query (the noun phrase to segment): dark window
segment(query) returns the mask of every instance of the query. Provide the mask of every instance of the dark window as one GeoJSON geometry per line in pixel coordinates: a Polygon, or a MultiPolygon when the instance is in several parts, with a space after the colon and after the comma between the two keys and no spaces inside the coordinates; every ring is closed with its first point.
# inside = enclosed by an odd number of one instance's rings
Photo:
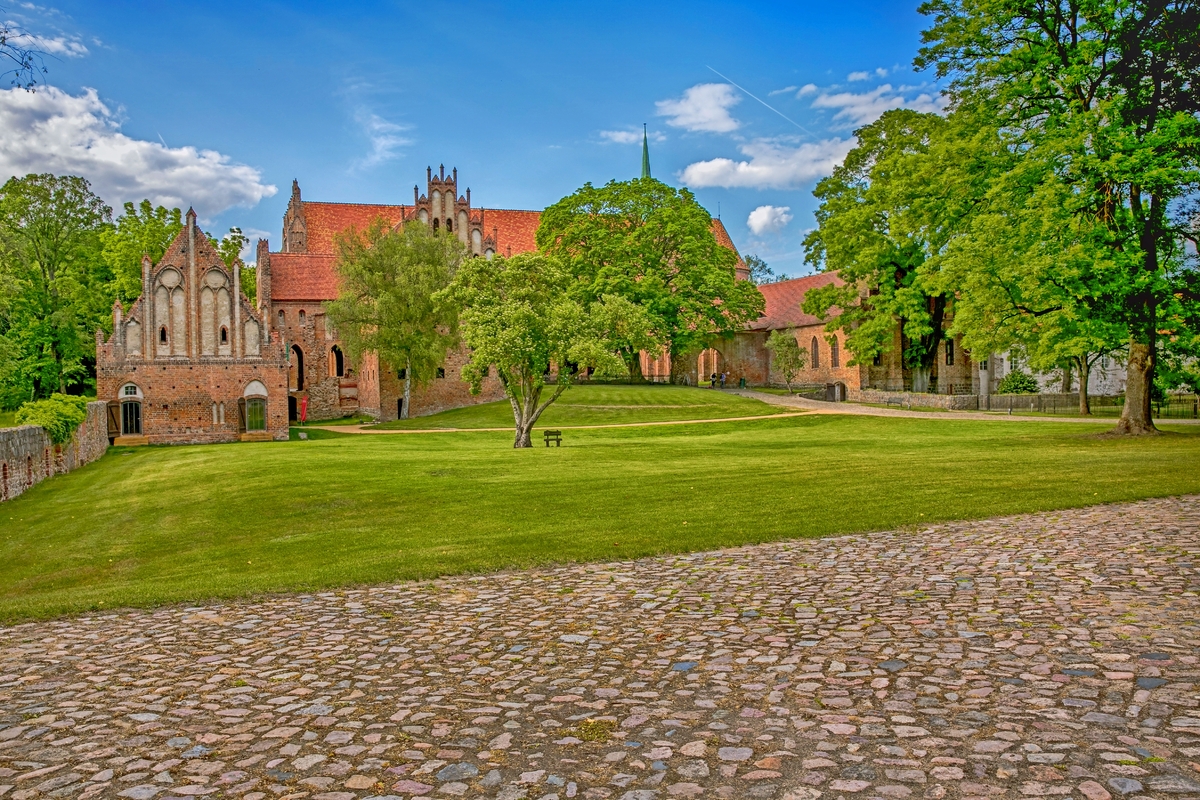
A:
{"type": "Polygon", "coordinates": [[[222,327],[220,333],[220,343],[223,345],[228,343],[228,331],[226,327],[222,327]]]}
{"type": "Polygon", "coordinates": [[[403,406],[404,402],[403,398],[397,398],[397,418],[402,420],[403,416],[403,406]]]}
{"type": "Polygon", "coordinates": [[[166,344],[168,340],[167,330],[165,326],[161,326],[159,333],[159,343],[166,344]]]}
{"type": "Polygon", "coordinates": [[[246,404],[246,410],[247,418],[246,425],[248,431],[262,431],[266,430],[266,399],[262,398],[248,398],[246,404]]]}
{"type": "Polygon", "coordinates": [[[811,341],[811,368],[816,369],[820,367],[819,352],[819,342],[817,337],[813,337],[811,341]]]}
{"type": "Polygon", "coordinates": [[[122,404],[122,435],[141,435],[142,429],[141,402],[127,401],[122,404]]]}
{"type": "Polygon", "coordinates": [[[947,339],[945,346],[945,361],[946,365],[954,365],[954,360],[955,356],[954,349],[954,344],[953,340],[947,339]]]}
{"type": "Polygon", "coordinates": [[[446,228],[447,232],[453,232],[453,224],[451,219],[447,218],[446,221],[446,228]]]}
{"type": "Polygon", "coordinates": [[[873,357],[873,365],[877,367],[882,365],[882,356],[880,353],[876,353],[873,357]]]}
{"type": "Polygon", "coordinates": [[[436,378],[445,378],[445,369],[439,366],[436,370],[436,378]]]}
{"type": "Polygon", "coordinates": [[[397,372],[397,377],[400,381],[406,379],[406,369],[401,368],[397,372]]]}
{"type": "Polygon", "coordinates": [[[988,367],[987,361],[981,361],[979,365],[979,370],[982,371],[987,371],[988,367]]]}
{"type": "Polygon", "coordinates": [[[306,314],[303,309],[299,311],[299,324],[304,325],[306,321],[306,314]]]}
{"type": "Polygon", "coordinates": [[[296,391],[304,390],[304,358],[302,350],[294,344],[291,349],[291,355],[289,367],[289,386],[291,390],[296,391]]]}
{"type": "Polygon", "coordinates": [[[334,345],[331,349],[330,358],[330,366],[332,371],[332,375],[339,377],[344,376],[344,360],[342,352],[338,346],[334,345]]]}
{"type": "Polygon", "coordinates": [[[836,368],[840,367],[840,357],[838,341],[835,338],[830,341],[830,357],[831,367],[836,368]]]}
{"type": "Polygon", "coordinates": [[[435,218],[432,223],[432,227],[435,232],[439,230],[439,220],[435,218]]]}

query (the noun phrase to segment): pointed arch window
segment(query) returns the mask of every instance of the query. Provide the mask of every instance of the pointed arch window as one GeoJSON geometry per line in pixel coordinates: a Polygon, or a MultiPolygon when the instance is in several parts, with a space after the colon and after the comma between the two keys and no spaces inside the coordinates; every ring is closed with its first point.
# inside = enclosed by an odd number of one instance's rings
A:
{"type": "Polygon", "coordinates": [[[226,345],[229,343],[228,330],[226,326],[222,326],[220,330],[220,345],[226,345]]]}
{"type": "Polygon", "coordinates": [[[834,337],[830,342],[830,364],[832,368],[836,368],[840,367],[840,356],[838,340],[834,337]]]}
{"type": "Polygon", "coordinates": [[[811,341],[811,366],[814,370],[820,367],[820,363],[819,342],[818,338],[814,336],[811,341]]]}
{"type": "Polygon", "coordinates": [[[166,326],[161,326],[159,332],[159,342],[164,345],[168,343],[168,335],[166,326]]]}

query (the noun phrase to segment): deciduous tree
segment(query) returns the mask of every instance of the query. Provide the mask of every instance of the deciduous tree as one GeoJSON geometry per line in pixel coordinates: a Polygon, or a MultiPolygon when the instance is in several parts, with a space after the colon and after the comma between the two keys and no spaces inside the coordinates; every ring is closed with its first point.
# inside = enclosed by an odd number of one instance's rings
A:
{"type": "Polygon", "coordinates": [[[765,347],[772,352],[772,361],[771,366],[783,376],[789,394],[792,393],[791,382],[804,367],[807,362],[807,351],[799,347],[794,329],[772,331],[765,342],[765,347]]]}
{"type": "Polygon", "coordinates": [[[687,189],[675,189],[649,177],[597,187],[587,185],[543,211],[537,237],[539,249],[560,259],[566,270],[575,278],[569,289],[573,297],[586,305],[613,294],[642,307],[652,320],[656,337],[670,348],[673,374],[681,380],[688,360],[684,356],[694,353],[716,338],[729,335],[761,314],[764,300],[751,282],[736,280],[737,255],[717,242],[712,230],[712,218],[687,189]]]}
{"type": "Polygon", "coordinates": [[[411,224],[392,230],[378,220],[363,234],[353,229],[337,238],[338,256],[336,267],[340,280],[339,298],[325,305],[330,321],[334,324],[350,356],[357,361],[367,352],[376,352],[381,362],[404,370],[404,401],[401,411],[402,419],[408,416],[412,387],[431,381],[458,339],[458,319],[453,299],[444,292],[468,254],[454,235],[433,233],[423,224],[411,224]]]}
{"type": "Polygon", "coordinates": [[[515,427],[514,448],[532,447],[531,431],[540,416],[571,384],[575,372],[592,368],[618,375],[626,366],[618,354],[626,337],[610,338],[606,325],[613,317],[602,308],[603,302],[585,303],[570,293],[576,277],[557,259],[535,252],[504,258],[468,259],[459,270],[452,287],[442,295],[459,303],[464,342],[470,347],[470,359],[461,373],[475,394],[481,391],[482,380],[494,366],[512,407],[515,427]]]}

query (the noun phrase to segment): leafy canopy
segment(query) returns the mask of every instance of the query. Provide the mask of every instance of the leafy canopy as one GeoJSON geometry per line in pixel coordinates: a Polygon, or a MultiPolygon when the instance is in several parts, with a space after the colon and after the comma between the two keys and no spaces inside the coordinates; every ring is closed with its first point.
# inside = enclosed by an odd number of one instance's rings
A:
{"type": "Polygon", "coordinates": [[[737,255],[714,238],[712,218],[687,189],[676,189],[649,177],[597,187],[587,185],[543,211],[537,235],[538,249],[558,258],[574,279],[569,287],[572,297],[589,304],[607,296],[621,296],[644,309],[652,323],[655,338],[668,344],[673,355],[698,350],[714,337],[730,334],[761,314],[764,300],[751,282],[736,280],[737,255]]]}

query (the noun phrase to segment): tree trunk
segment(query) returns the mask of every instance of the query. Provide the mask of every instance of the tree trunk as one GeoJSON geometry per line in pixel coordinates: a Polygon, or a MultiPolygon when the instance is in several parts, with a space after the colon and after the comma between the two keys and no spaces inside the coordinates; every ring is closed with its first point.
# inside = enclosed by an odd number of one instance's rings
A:
{"type": "Polygon", "coordinates": [[[630,383],[642,382],[643,376],[641,365],[640,353],[636,351],[632,354],[632,358],[630,363],[629,375],[630,383]]]}
{"type": "Polygon", "coordinates": [[[404,399],[401,419],[408,419],[410,412],[411,388],[411,362],[406,362],[404,389],[404,399]]]}
{"type": "Polygon", "coordinates": [[[514,449],[521,448],[528,448],[532,447],[531,431],[533,423],[522,420],[516,424],[516,434],[514,444],[514,449]]]}
{"type": "MultiPolygon", "coordinates": [[[[671,372],[670,383],[677,385],[690,385],[689,377],[696,364],[697,352],[685,353],[679,353],[671,349],[670,354],[670,368],[671,372]]],[[[701,376],[698,376],[696,385],[699,386],[701,376]]]]}
{"type": "MultiPolygon", "coordinates": [[[[1072,387],[1072,366],[1071,361],[1063,364],[1063,371],[1062,394],[1070,394],[1072,387]]],[[[1086,362],[1086,356],[1084,358],[1086,362]]]]}
{"type": "Polygon", "coordinates": [[[931,371],[930,368],[924,366],[912,367],[912,387],[911,391],[915,393],[925,393],[928,391],[931,371]]]}
{"type": "Polygon", "coordinates": [[[1158,433],[1151,416],[1151,393],[1154,375],[1154,348],[1152,336],[1149,343],[1137,341],[1136,335],[1130,340],[1125,397],[1125,402],[1120,419],[1114,432],[1121,435],[1146,435],[1158,433]]]}
{"type": "Polygon", "coordinates": [[[1089,379],[1090,365],[1086,353],[1084,356],[1076,358],[1076,365],[1079,371],[1079,387],[1078,391],[1079,399],[1079,414],[1082,416],[1091,416],[1089,397],[1089,379]]]}

